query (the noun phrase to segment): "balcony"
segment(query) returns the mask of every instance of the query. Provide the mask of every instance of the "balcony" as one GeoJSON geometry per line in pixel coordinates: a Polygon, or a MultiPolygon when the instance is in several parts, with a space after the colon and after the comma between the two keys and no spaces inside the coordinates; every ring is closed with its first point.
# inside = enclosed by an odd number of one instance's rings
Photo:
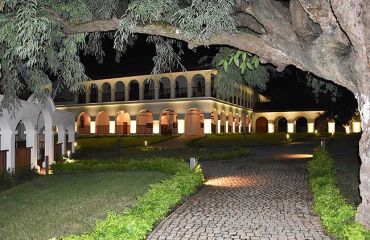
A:
{"type": "Polygon", "coordinates": [[[102,93],[102,102],[111,102],[111,93],[102,93]]]}
{"type": "Polygon", "coordinates": [[[115,101],[125,101],[125,92],[115,92],[115,101]]]}
{"type": "Polygon", "coordinates": [[[149,100],[154,99],[155,96],[154,89],[152,90],[144,91],[144,100],[149,100]]]}
{"type": "Polygon", "coordinates": [[[171,89],[169,88],[165,88],[167,89],[160,89],[159,93],[159,97],[160,99],[171,98],[171,89]]]}
{"type": "Polygon", "coordinates": [[[176,98],[186,98],[187,96],[187,88],[176,88],[176,98]]]}
{"type": "Polygon", "coordinates": [[[90,103],[97,103],[98,101],[98,94],[93,93],[91,94],[90,95],[90,103]]]}

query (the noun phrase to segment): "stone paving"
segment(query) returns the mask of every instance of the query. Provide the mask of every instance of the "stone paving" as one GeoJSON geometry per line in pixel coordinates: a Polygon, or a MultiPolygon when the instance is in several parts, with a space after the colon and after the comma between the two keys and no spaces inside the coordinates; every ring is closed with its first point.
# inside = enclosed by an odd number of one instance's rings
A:
{"type": "Polygon", "coordinates": [[[254,147],[252,156],[237,160],[215,161],[202,162],[202,166],[207,180],[205,185],[195,195],[189,199],[179,208],[158,225],[147,239],[234,239],[274,239],[330,239],[325,233],[319,222],[319,218],[311,212],[312,199],[309,191],[306,164],[317,142],[310,141],[305,143],[295,143],[283,146],[254,147]]]}

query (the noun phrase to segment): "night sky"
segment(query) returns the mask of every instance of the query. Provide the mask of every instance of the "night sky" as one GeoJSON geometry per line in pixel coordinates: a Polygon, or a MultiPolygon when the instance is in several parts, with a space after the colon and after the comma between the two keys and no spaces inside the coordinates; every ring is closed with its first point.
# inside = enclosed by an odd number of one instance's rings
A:
{"type": "MultiPolygon", "coordinates": [[[[323,95],[316,99],[310,88],[305,85],[305,77],[306,73],[293,66],[289,66],[281,73],[276,73],[270,74],[270,80],[267,85],[267,89],[261,93],[270,97],[272,107],[286,109],[323,108],[332,112],[331,115],[337,115],[344,110],[350,115],[357,107],[357,103],[352,93],[341,87],[342,96],[338,98],[336,102],[332,103],[330,94],[323,95]]],[[[129,76],[149,74],[153,67],[152,57],[156,54],[154,45],[146,42],[146,38],[142,34],[136,41],[134,46],[126,51],[118,64],[115,60],[115,53],[113,49],[113,40],[107,38],[104,41],[104,48],[106,55],[102,64],[97,63],[95,59],[90,56],[83,56],[82,61],[86,68],[87,75],[92,79],[106,78],[124,76],[129,76]]],[[[189,70],[206,69],[211,67],[202,65],[198,61],[205,56],[214,56],[217,51],[217,47],[199,47],[196,51],[188,50],[185,42],[183,49],[185,53],[182,58],[182,64],[189,70]]]]}

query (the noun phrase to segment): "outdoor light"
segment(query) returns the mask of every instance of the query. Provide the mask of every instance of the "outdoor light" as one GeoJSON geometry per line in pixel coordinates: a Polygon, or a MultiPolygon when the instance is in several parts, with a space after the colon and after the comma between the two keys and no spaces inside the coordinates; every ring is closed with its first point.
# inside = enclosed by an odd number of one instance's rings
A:
{"type": "Polygon", "coordinates": [[[74,142],[74,146],[77,147],[77,142],[74,142]]]}
{"type": "Polygon", "coordinates": [[[71,153],[71,151],[69,149],[67,152],[67,158],[70,159],[71,153]]]}
{"type": "Polygon", "coordinates": [[[144,146],[147,147],[148,143],[147,141],[144,141],[144,146]]]}
{"type": "Polygon", "coordinates": [[[286,138],[289,139],[290,139],[290,135],[288,134],[286,134],[286,138]]]}
{"type": "Polygon", "coordinates": [[[318,132],[317,130],[314,131],[316,135],[318,132]]]}

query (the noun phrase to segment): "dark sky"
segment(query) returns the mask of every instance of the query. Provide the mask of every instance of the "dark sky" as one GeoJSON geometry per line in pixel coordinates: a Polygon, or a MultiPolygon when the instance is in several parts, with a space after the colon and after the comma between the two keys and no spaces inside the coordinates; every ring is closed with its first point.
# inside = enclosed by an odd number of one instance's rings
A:
{"type": "MultiPolygon", "coordinates": [[[[357,107],[353,94],[342,87],[342,97],[335,103],[331,102],[330,94],[321,96],[317,102],[310,88],[305,85],[305,77],[306,73],[293,66],[289,66],[281,73],[275,74],[271,74],[270,80],[267,85],[267,89],[263,93],[270,97],[274,106],[286,108],[326,108],[339,110],[345,108],[353,109],[357,107]]],[[[113,50],[113,40],[107,39],[104,40],[104,48],[106,55],[103,64],[98,64],[95,59],[89,56],[82,58],[88,76],[93,79],[105,78],[123,76],[149,74],[153,67],[152,58],[155,54],[155,49],[154,45],[146,42],[146,36],[139,36],[132,48],[129,48],[118,64],[115,60],[115,54],[113,50]]],[[[185,53],[182,58],[182,62],[187,70],[194,70],[207,68],[199,64],[199,60],[204,56],[211,56],[215,55],[217,51],[217,47],[199,47],[196,52],[188,49],[185,42],[183,48],[185,53]]]]}

